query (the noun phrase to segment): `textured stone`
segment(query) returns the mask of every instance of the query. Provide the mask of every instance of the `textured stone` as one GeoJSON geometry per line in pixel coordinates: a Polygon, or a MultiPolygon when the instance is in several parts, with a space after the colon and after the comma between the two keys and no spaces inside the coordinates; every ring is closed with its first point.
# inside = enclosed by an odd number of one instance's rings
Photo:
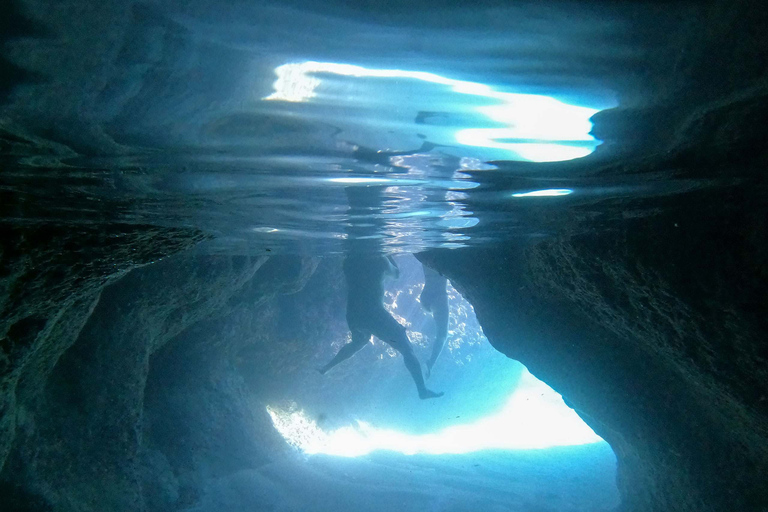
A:
{"type": "Polygon", "coordinates": [[[77,317],[84,323],[73,346],[60,357],[50,375],[32,375],[44,385],[44,393],[26,405],[17,421],[19,431],[3,477],[21,483],[27,491],[44,497],[57,510],[161,510],[193,498],[205,483],[189,472],[194,469],[209,477],[216,460],[225,461],[225,467],[233,467],[233,461],[248,459],[254,464],[264,460],[264,450],[257,444],[273,431],[265,412],[254,418],[254,410],[233,365],[227,345],[210,341],[219,333],[203,327],[218,315],[231,315],[231,308],[252,309],[277,294],[299,289],[314,270],[314,265],[299,259],[285,259],[277,265],[271,261],[263,273],[257,272],[268,258],[180,255],[131,272],[102,292],[98,306],[77,317]],[[158,359],[157,384],[149,393],[149,417],[145,420],[145,389],[154,353],[192,326],[206,337],[185,336],[176,342],[175,357],[158,359]],[[181,442],[184,449],[188,472],[179,471],[179,452],[173,444],[181,442]],[[189,445],[190,437],[166,437],[178,429],[197,434],[189,445]],[[243,432],[236,439],[232,432],[243,432]]]}
{"type": "Polygon", "coordinates": [[[626,510],[762,510],[768,503],[763,483],[768,470],[768,366],[767,275],[766,222],[756,205],[762,201],[763,190],[737,188],[723,197],[723,191],[695,193],[679,199],[664,214],[626,221],[614,229],[529,243],[505,244],[491,248],[427,253],[420,258],[444,273],[473,304],[487,337],[496,348],[525,364],[538,377],[554,387],[615,450],[619,465],[619,484],[626,510]]]}
{"type": "Polygon", "coordinates": [[[16,226],[3,223],[0,227],[0,259],[2,270],[0,277],[0,307],[3,311],[0,326],[0,466],[4,462],[13,439],[16,426],[17,386],[21,381],[25,400],[34,400],[58,358],[74,341],[97,301],[104,286],[131,269],[187,247],[201,238],[197,231],[114,224],[110,226],[16,226]]]}

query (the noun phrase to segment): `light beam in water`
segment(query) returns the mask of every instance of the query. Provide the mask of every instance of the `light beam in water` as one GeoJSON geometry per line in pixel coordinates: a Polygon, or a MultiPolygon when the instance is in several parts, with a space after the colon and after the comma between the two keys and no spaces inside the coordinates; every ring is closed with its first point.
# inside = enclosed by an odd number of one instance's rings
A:
{"type": "Polygon", "coordinates": [[[302,411],[287,412],[275,407],[266,407],[276,428],[288,443],[308,454],[324,454],[348,457],[362,456],[377,450],[388,450],[408,455],[419,454],[458,454],[495,449],[517,450],[540,449],[558,446],[580,445],[601,442],[601,438],[592,431],[575,412],[564,404],[560,395],[525,371],[522,376],[518,387],[502,410],[472,423],[449,426],[437,432],[423,435],[414,435],[393,430],[379,429],[364,422],[329,432],[323,430],[302,411]]]}
{"type": "MultiPolygon", "coordinates": [[[[510,152],[522,160],[537,162],[563,161],[588,156],[599,143],[590,133],[592,126],[589,118],[600,110],[568,104],[546,95],[526,94],[498,91],[485,84],[447,78],[433,73],[393,69],[373,69],[347,64],[309,61],[285,64],[276,68],[277,79],[274,83],[274,92],[263,99],[272,101],[305,102],[317,97],[316,90],[323,81],[316,74],[331,74],[345,77],[407,79],[448,87],[455,93],[492,100],[495,104],[471,107],[472,111],[483,115],[488,121],[503,127],[477,127],[460,129],[453,133],[453,141],[432,141],[439,143],[456,143],[468,146],[506,151],[510,152]]],[[[459,113],[467,107],[457,103],[454,110],[459,113]]],[[[404,100],[397,108],[412,102],[409,95],[404,100]]]]}

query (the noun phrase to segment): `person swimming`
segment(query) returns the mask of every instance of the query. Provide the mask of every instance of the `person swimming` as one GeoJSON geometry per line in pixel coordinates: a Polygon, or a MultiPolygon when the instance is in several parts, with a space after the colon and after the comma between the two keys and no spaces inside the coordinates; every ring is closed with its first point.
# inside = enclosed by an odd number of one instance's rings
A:
{"type": "Polygon", "coordinates": [[[383,305],[384,293],[384,279],[388,276],[398,277],[400,271],[392,258],[379,254],[349,253],[344,260],[343,268],[348,288],[346,318],[351,334],[351,341],[341,348],[332,360],[318,370],[323,375],[340,363],[350,358],[369,343],[371,336],[375,336],[388,344],[402,355],[406,367],[414,381],[421,399],[436,398],[442,396],[443,392],[435,392],[427,388],[420,364],[414,352],[405,328],[393,318],[383,305]]]}
{"type": "Polygon", "coordinates": [[[425,284],[419,299],[423,309],[432,314],[435,324],[436,334],[432,346],[431,354],[426,364],[426,373],[428,379],[431,374],[432,369],[444,347],[447,339],[449,318],[449,309],[447,291],[447,279],[429,267],[423,266],[425,280],[425,284]]]}

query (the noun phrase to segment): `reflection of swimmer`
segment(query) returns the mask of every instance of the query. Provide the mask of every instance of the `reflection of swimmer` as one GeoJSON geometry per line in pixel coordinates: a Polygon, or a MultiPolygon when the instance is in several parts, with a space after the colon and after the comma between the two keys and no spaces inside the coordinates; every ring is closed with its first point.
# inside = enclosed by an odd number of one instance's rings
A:
{"type": "Polygon", "coordinates": [[[449,317],[449,311],[447,291],[447,279],[428,267],[424,266],[425,285],[420,298],[421,305],[427,311],[432,313],[435,324],[436,331],[436,335],[433,343],[431,355],[427,363],[427,377],[431,376],[431,371],[441,352],[445,344],[447,338],[449,317]]]}
{"type": "Polygon", "coordinates": [[[367,344],[373,335],[385,342],[402,354],[404,362],[416,385],[421,399],[440,397],[444,394],[434,392],[426,388],[420,365],[415,355],[404,327],[393,318],[383,305],[384,291],[383,280],[389,275],[397,275],[399,271],[392,258],[377,254],[365,254],[349,253],[344,262],[344,271],[348,287],[347,320],[351,335],[351,342],[342,347],[333,359],[319,371],[323,374],[343,361],[350,358],[367,344]]]}
{"type": "Polygon", "coordinates": [[[388,151],[376,150],[362,146],[355,146],[354,155],[355,160],[371,164],[390,166],[394,172],[402,172],[403,169],[392,163],[392,158],[398,156],[407,156],[426,153],[439,146],[425,140],[418,149],[403,151],[388,151]]]}

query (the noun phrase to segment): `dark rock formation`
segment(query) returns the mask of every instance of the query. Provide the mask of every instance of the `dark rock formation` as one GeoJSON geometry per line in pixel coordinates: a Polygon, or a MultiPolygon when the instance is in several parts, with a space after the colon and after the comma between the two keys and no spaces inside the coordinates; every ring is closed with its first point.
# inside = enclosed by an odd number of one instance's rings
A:
{"type": "Polygon", "coordinates": [[[164,229],[154,227],[121,225],[99,226],[68,226],[64,225],[18,226],[2,224],[0,259],[2,263],[2,279],[0,286],[0,304],[3,314],[0,324],[0,462],[4,463],[14,438],[21,405],[35,400],[56,362],[78,336],[85,322],[96,305],[104,287],[130,270],[187,247],[202,237],[196,231],[164,229]]]}
{"type": "MultiPolygon", "coordinates": [[[[287,349],[274,335],[273,301],[277,296],[296,292],[303,287],[315,269],[317,260],[285,256],[267,261],[252,280],[230,299],[226,308],[182,334],[152,356],[144,406],[144,445],[166,461],[166,474],[179,492],[170,494],[158,492],[155,470],[149,471],[143,487],[149,511],[195,504],[209,480],[263,465],[288,447],[275,430],[261,400],[237,366],[243,350],[250,346],[263,345],[266,353],[279,354],[287,349]]],[[[267,360],[252,368],[268,376],[286,372],[285,366],[269,367],[272,361],[267,360]]]]}
{"type": "MultiPolygon", "coordinates": [[[[34,324],[45,336],[28,329],[29,340],[21,337],[19,325],[34,325],[22,319],[11,324],[7,338],[15,370],[7,374],[9,392],[2,395],[9,405],[2,419],[9,425],[4,433],[5,454],[13,446],[4,468],[3,479],[23,488],[24,492],[40,496],[56,510],[144,510],[145,495],[154,511],[178,500],[178,486],[167,456],[155,448],[150,434],[163,427],[144,422],[145,390],[152,355],[187,328],[235,306],[242,308],[255,307],[272,296],[300,288],[315,267],[310,263],[289,259],[268,265],[263,274],[257,274],[267,257],[203,257],[180,255],[132,272],[102,291],[106,278],[72,290],[61,284],[65,298],[56,296],[56,278],[80,276],[55,275],[56,268],[46,260],[50,289],[22,274],[9,289],[18,293],[24,282],[28,293],[47,291],[52,303],[63,302],[36,313],[42,318],[65,319],[51,326],[34,324]]],[[[244,392],[222,366],[230,352],[206,337],[196,345],[181,348],[186,357],[172,362],[179,371],[158,376],[163,382],[186,381],[184,392],[187,400],[185,414],[194,416],[195,429],[205,428],[205,419],[222,422],[231,429],[248,428],[241,416],[250,410],[244,392]],[[222,408],[217,415],[210,407],[222,408]]],[[[225,452],[212,448],[208,451],[225,458],[245,449],[239,443],[225,452]]],[[[184,447],[203,458],[197,464],[210,464],[194,445],[184,447]]],[[[47,302],[39,296],[25,299],[40,308],[47,302]]],[[[262,418],[261,432],[270,433],[268,418],[262,418]]],[[[163,415],[165,430],[176,418],[172,415],[163,415]]],[[[215,443],[210,427],[201,435],[215,443]]],[[[26,313],[31,308],[17,299],[26,313]]],[[[173,395],[174,386],[162,390],[173,395]]],[[[254,433],[251,444],[261,441],[254,433]]],[[[161,398],[150,395],[156,404],[161,398]]],[[[110,255],[117,259],[119,250],[110,255]]]]}
{"type": "Polygon", "coordinates": [[[555,388],[614,449],[619,460],[620,488],[626,510],[763,510],[768,504],[764,483],[768,470],[768,294],[768,260],[765,185],[762,180],[747,185],[698,191],[649,203],[658,207],[654,216],[625,219],[599,231],[587,229],[568,234],[536,242],[516,241],[490,248],[428,253],[419,257],[445,274],[473,304],[487,337],[496,348],[525,364],[531,372],[555,388]]]}

